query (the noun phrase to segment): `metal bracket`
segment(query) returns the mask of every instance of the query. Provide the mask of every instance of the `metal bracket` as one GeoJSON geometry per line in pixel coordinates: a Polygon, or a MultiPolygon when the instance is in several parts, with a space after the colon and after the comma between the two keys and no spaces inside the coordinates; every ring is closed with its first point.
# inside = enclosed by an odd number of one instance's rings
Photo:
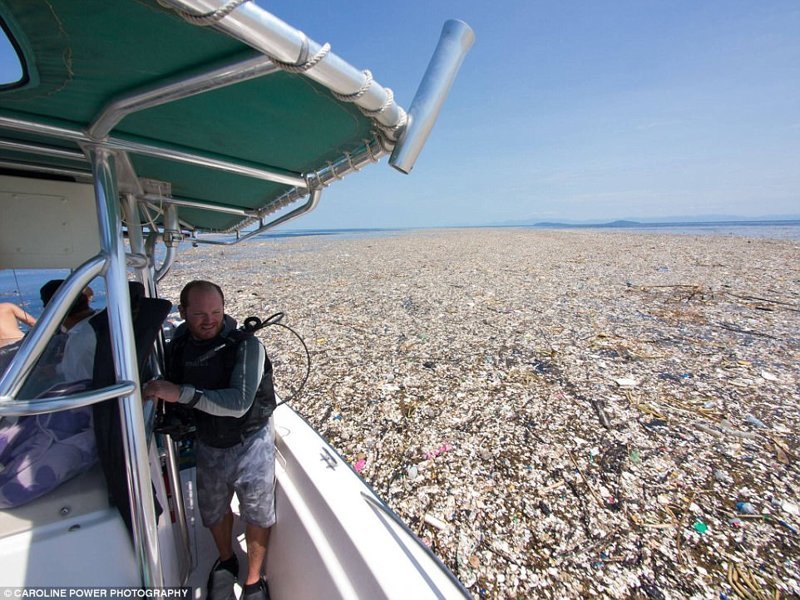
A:
{"type": "Polygon", "coordinates": [[[144,194],[156,194],[161,196],[170,197],[172,194],[172,185],[170,182],[147,178],[139,178],[140,185],[144,194]]]}
{"type": "Polygon", "coordinates": [[[326,447],[322,447],[321,458],[322,462],[324,462],[329,469],[335,470],[338,464],[336,458],[326,447]]]}

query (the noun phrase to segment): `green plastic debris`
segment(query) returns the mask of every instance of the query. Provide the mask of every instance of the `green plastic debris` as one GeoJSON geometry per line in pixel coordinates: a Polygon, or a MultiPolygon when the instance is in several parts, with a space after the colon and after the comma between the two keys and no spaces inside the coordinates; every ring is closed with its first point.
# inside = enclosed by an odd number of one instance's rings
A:
{"type": "Polygon", "coordinates": [[[702,534],[706,533],[708,529],[708,525],[706,524],[702,521],[698,519],[693,525],[693,529],[699,533],[702,534]]]}

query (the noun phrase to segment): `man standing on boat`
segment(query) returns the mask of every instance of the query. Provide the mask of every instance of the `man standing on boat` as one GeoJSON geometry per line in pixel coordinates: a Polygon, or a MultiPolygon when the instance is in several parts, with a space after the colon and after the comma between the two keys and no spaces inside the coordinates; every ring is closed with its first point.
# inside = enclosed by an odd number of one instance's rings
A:
{"type": "Polygon", "coordinates": [[[196,450],[198,503],[204,525],[210,529],[219,553],[208,579],[208,600],[232,600],[239,567],[232,543],[233,514],[229,505],[234,491],[238,495],[241,517],[246,524],[248,570],[242,600],[262,600],[270,596],[262,574],[270,528],[275,522],[274,499],[274,467],[275,449],[270,420],[275,404],[270,365],[264,347],[256,337],[237,331],[235,321],[224,313],[224,295],[218,285],[207,281],[191,281],[181,292],[179,310],[186,322],[178,328],[169,345],[166,366],[166,380],[152,380],[144,386],[145,396],[192,408],[197,430],[196,450]]]}

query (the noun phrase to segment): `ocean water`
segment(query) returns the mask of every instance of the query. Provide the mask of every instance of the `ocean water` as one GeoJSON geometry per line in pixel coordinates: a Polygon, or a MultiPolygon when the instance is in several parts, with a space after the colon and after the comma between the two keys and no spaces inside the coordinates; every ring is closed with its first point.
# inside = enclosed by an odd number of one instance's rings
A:
{"type": "MultiPolygon", "coordinates": [[[[38,319],[43,309],[39,291],[42,285],[52,279],[64,279],[70,274],[68,269],[23,269],[21,270],[0,270],[0,302],[13,302],[38,319]]],[[[95,308],[104,308],[106,304],[105,284],[103,278],[97,278],[90,283],[94,295],[91,305],[95,308]]]]}
{"type": "Polygon", "coordinates": [[[257,239],[270,239],[274,240],[298,238],[299,237],[317,237],[341,239],[351,239],[380,238],[392,236],[415,230],[415,228],[351,228],[347,229],[323,229],[311,230],[305,229],[289,230],[273,232],[266,232],[254,237],[257,239]]]}
{"type": "MultiPolygon", "coordinates": [[[[487,227],[496,228],[547,230],[577,230],[586,229],[602,231],[620,231],[659,234],[736,236],[743,237],[781,239],[800,239],[800,220],[794,221],[743,221],[680,223],[641,223],[585,225],[543,225],[487,227]]],[[[390,237],[413,231],[423,231],[428,228],[366,228],[362,229],[336,229],[314,230],[299,229],[264,233],[255,238],[276,240],[303,237],[331,237],[337,239],[356,239],[390,237]]],[[[486,227],[450,227],[440,229],[482,229],[486,227]]]]}

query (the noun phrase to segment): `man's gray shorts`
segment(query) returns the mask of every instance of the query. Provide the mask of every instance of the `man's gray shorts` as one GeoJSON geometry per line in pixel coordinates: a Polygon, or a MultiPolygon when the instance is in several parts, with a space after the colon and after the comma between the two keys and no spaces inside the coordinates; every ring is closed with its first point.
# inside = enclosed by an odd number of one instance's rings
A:
{"type": "Polygon", "coordinates": [[[266,528],[275,523],[274,494],[274,478],[275,446],[270,422],[261,430],[245,439],[243,443],[224,449],[208,446],[198,441],[196,445],[198,504],[204,526],[209,527],[218,523],[228,512],[234,491],[238,496],[241,519],[247,523],[266,528]]]}

